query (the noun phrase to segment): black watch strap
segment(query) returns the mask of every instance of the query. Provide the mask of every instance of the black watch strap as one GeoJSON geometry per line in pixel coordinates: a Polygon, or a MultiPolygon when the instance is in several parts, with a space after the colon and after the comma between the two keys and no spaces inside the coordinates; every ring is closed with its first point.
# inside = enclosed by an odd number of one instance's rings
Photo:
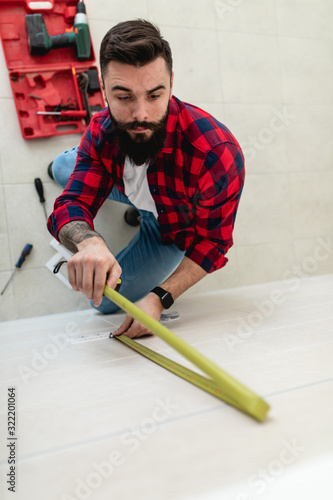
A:
{"type": "Polygon", "coordinates": [[[171,293],[158,286],[151,290],[151,293],[154,293],[159,296],[162,304],[165,309],[168,309],[173,305],[174,301],[171,293]]]}

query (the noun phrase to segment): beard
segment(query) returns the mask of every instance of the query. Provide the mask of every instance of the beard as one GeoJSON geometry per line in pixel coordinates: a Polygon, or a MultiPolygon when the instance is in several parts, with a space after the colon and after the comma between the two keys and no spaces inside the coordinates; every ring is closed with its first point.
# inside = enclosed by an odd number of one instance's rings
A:
{"type": "Polygon", "coordinates": [[[167,133],[166,130],[169,111],[169,106],[168,106],[165,114],[161,120],[157,122],[136,121],[130,122],[123,122],[116,120],[112,114],[109,106],[108,105],[111,119],[115,128],[115,132],[120,152],[122,154],[129,157],[132,162],[137,165],[141,165],[154,159],[164,146],[167,133]],[[152,131],[151,137],[147,138],[144,133],[136,133],[134,138],[132,138],[128,131],[141,127],[152,131]]]}

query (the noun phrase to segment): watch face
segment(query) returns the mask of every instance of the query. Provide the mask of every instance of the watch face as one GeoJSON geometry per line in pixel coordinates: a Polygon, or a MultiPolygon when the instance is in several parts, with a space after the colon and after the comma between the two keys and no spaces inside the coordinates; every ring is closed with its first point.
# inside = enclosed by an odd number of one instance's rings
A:
{"type": "Polygon", "coordinates": [[[162,304],[165,309],[167,309],[171,307],[173,305],[174,301],[171,293],[166,291],[162,288],[158,286],[151,290],[152,293],[154,293],[159,296],[162,304]]]}
{"type": "Polygon", "coordinates": [[[164,308],[167,309],[171,307],[174,301],[173,300],[172,296],[170,292],[166,292],[161,298],[161,301],[164,308]]]}

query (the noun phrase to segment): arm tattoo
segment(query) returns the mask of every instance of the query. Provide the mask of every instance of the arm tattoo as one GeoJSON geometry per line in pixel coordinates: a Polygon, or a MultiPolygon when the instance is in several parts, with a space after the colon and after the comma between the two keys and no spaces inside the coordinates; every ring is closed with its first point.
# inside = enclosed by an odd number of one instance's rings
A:
{"type": "Polygon", "coordinates": [[[64,225],[60,230],[58,235],[59,239],[64,246],[69,250],[75,253],[79,250],[76,245],[89,238],[95,237],[104,238],[92,229],[88,223],[79,221],[73,221],[64,225]]]}

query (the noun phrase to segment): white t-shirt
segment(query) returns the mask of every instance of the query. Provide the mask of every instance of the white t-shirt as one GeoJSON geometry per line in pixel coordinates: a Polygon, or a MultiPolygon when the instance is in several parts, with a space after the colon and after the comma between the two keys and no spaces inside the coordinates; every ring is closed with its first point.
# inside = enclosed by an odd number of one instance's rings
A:
{"type": "Polygon", "coordinates": [[[155,204],[149,189],[147,177],[147,171],[149,164],[149,162],[138,166],[131,162],[131,160],[126,156],[125,160],[123,178],[125,189],[125,193],[128,198],[136,208],[152,212],[157,217],[158,216],[155,204]]]}

